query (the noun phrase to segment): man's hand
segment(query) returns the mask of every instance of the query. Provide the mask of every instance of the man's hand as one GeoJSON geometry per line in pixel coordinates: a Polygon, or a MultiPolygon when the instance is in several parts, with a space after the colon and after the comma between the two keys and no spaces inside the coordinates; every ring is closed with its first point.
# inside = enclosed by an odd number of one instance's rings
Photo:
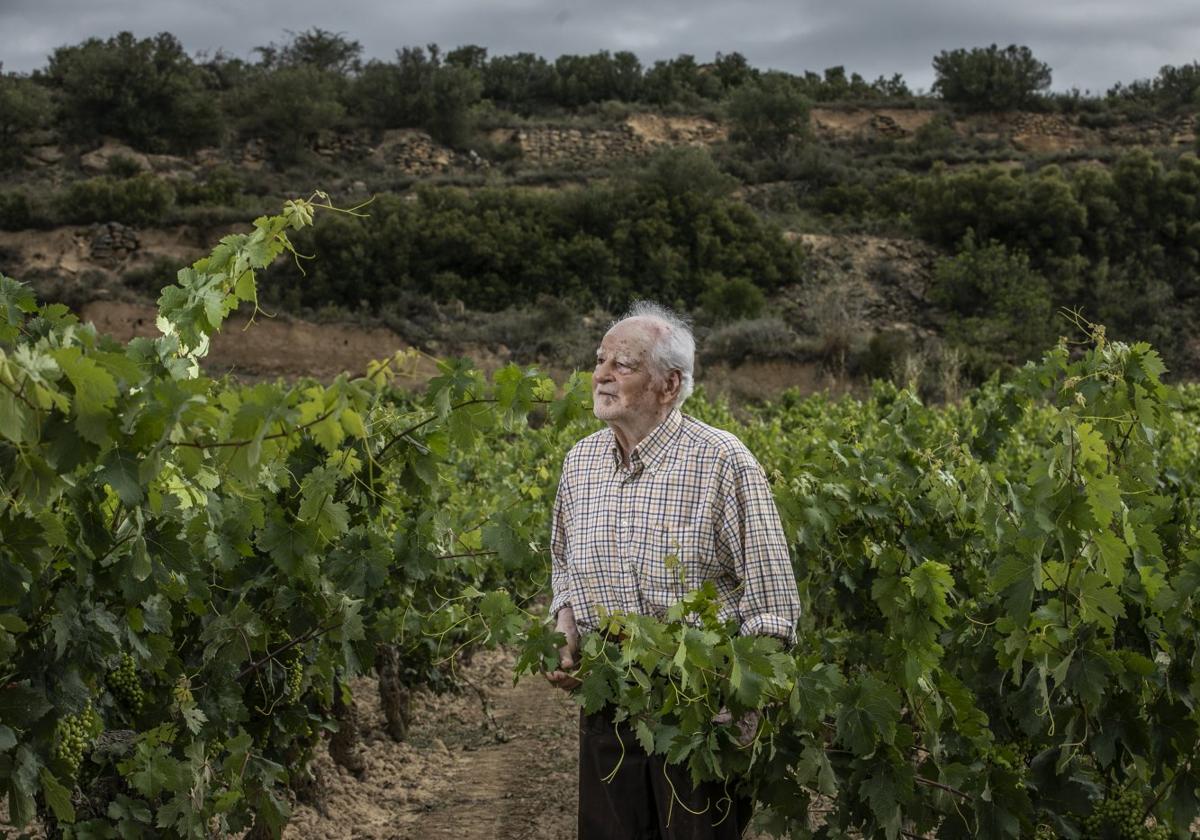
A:
{"type": "MultiPolygon", "coordinates": [[[[760,720],[760,712],[751,710],[744,713],[736,722],[737,733],[734,740],[741,748],[750,744],[756,736],[760,720]]],[[[712,719],[712,723],[720,725],[727,725],[733,722],[732,714],[726,708],[722,708],[712,719]]]]}
{"type": "Polygon", "coordinates": [[[578,666],[579,634],[572,607],[565,606],[557,612],[556,630],[566,636],[566,643],[559,651],[560,664],[559,669],[547,674],[547,678],[552,685],[567,691],[572,690],[580,685],[580,681],[571,676],[569,672],[578,666]]]}

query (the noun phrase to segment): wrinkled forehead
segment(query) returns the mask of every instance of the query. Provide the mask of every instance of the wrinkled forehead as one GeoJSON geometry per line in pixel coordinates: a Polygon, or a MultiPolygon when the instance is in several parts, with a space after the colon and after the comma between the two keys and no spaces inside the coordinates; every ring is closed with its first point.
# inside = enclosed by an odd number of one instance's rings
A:
{"type": "Polygon", "coordinates": [[[666,330],[665,326],[654,319],[643,317],[634,317],[618,322],[606,333],[597,352],[621,353],[641,358],[645,356],[653,345],[666,330]]]}

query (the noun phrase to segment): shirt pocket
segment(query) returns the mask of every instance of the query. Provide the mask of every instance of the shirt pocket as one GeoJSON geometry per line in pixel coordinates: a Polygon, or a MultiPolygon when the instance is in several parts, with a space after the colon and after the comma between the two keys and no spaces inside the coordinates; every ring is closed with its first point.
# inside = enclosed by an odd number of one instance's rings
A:
{"type": "Polygon", "coordinates": [[[687,591],[697,588],[706,580],[714,576],[713,546],[707,523],[701,520],[672,523],[662,522],[653,525],[651,544],[644,560],[643,575],[647,595],[655,607],[664,609],[679,600],[687,591]]]}

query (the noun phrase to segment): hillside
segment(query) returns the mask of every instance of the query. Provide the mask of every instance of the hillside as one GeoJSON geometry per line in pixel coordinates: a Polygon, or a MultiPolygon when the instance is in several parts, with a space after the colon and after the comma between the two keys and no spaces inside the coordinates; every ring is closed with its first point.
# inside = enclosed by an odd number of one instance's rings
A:
{"type": "MultiPolygon", "coordinates": [[[[784,387],[841,389],[875,376],[915,382],[932,398],[953,396],[963,384],[1036,354],[1071,326],[1055,312],[1076,309],[1121,337],[1150,339],[1179,376],[1200,374],[1200,345],[1190,333],[1200,246],[1194,109],[1149,105],[1131,96],[1158,90],[1132,87],[1100,100],[1045,96],[1030,110],[983,110],[910,95],[905,87],[836,75],[791,77],[716,64],[688,70],[694,90],[655,107],[641,102],[650,89],[570,105],[577,92],[502,94],[501,57],[467,69],[483,78],[483,98],[472,108],[385,119],[372,117],[368,68],[323,71],[338,84],[343,115],[303,134],[256,123],[200,146],[161,134],[136,142],[78,130],[70,120],[21,132],[0,175],[0,269],[123,336],[151,328],[146,308],[180,268],[285,198],[321,188],[339,208],[363,206],[364,220],[338,216],[298,243],[315,260],[268,277],[263,308],[280,319],[261,339],[228,335],[211,363],[245,376],[322,375],[411,344],[433,355],[469,354],[488,364],[514,360],[565,370],[588,365],[598,327],[635,296],[655,297],[692,312],[702,341],[702,376],[718,389],[753,399],[784,387]],[[272,354],[261,343],[284,335],[292,352],[272,354]],[[408,119],[425,127],[385,127],[408,119]]],[[[420,66],[470,87],[455,61],[433,54],[420,66]]],[[[263,65],[263,83],[287,77],[287,66],[263,65]]],[[[236,84],[215,99],[223,107],[239,103],[236,84]]],[[[638,84],[656,85],[657,64],[638,84]]]]}

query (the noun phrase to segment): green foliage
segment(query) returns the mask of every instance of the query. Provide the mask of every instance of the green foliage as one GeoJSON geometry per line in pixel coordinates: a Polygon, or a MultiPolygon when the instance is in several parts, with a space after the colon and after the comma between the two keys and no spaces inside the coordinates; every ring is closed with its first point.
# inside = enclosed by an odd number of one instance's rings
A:
{"type": "Polygon", "coordinates": [[[641,97],[643,82],[642,64],[633,53],[625,51],[612,54],[607,51],[602,51],[589,55],[562,55],[554,63],[554,74],[553,95],[555,103],[568,107],[576,107],[587,104],[611,100],[622,101],[634,101],[641,97]]]}
{"type": "Polygon", "coordinates": [[[936,78],[932,90],[949,103],[969,111],[1005,110],[1037,108],[1039,94],[1051,85],[1051,70],[1048,65],[1036,59],[1027,46],[1010,45],[1002,50],[993,44],[986,48],[958,49],[942,52],[932,60],[936,78]]]}
{"type": "Polygon", "coordinates": [[[1182,65],[1164,65],[1153,80],[1139,80],[1126,84],[1119,83],[1108,91],[1106,99],[1115,106],[1124,109],[1140,106],[1162,112],[1170,113],[1196,108],[1200,103],[1200,61],[1182,65]]]}
{"type": "Polygon", "coordinates": [[[798,351],[796,334],[779,317],[762,317],[745,320],[738,320],[718,326],[708,336],[701,348],[701,356],[706,363],[721,362],[736,366],[748,360],[759,359],[786,358],[798,351]]]}
{"type": "Polygon", "coordinates": [[[688,197],[695,199],[718,201],[728,198],[737,187],[737,180],[724,174],[706,149],[686,146],[663,149],[654,154],[634,177],[637,190],[643,194],[657,199],[676,200],[688,197]]]}
{"type": "Polygon", "coordinates": [[[152,151],[189,150],[219,142],[225,130],[218,103],[205,88],[203,76],[177,39],[167,32],[140,41],[127,31],[105,41],[93,37],[78,45],[58,47],[50,57],[46,73],[47,82],[60,92],[59,126],[70,139],[83,143],[95,142],[104,135],[118,137],[136,147],[152,151]]]}
{"type": "Polygon", "coordinates": [[[946,114],[937,114],[915,131],[913,139],[916,146],[921,149],[934,151],[945,150],[959,143],[960,139],[954,128],[954,122],[952,117],[946,114]]]}
{"type": "MultiPolygon", "coordinates": [[[[212,254],[180,272],[159,298],[163,336],[116,345],[57,307],[39,307],[26,286],[0,278],[0,419],[0,529],[0,779],[13,821],[25,825],[40,807],[59,831],[74,820],[77,833],[201,837],[255,829],[276,836],[288,817],[286,786],[300,779],[348,679],[370,669],[380,645],[393,645],[411,682],[431,680],[458,648],[520,640],[521,670],[554,668],[562,639],[524,611],[547,576],[542,543],[557,464],[571,442],[588,433],[588,377],[576,375],[562,387],[510,365],[488,379],[464,360],[444,360],[423,395],[393,389],[411,354],[373,364],[362,378],[245,385],[201,376],[198,364],[213,333],[240,304],[257,301],[259,272],[278,257],[294,255],[290,233],[309,226],[318,205],[301,200],[224,239],[212,254]],[[547,421],[535,432],[523,424],[536,409],[547,421]]],[[[794,555],[803,611],[797,647],[733,635],[713,590],[696,591],[661,617],[608,616],[606,628],[623,639],[587,638],[579,701],[591,709],[614,702],[646,748],[688,765],[697,778],[741,778],[779,832],[809,836],[809,811],[820,795],[828,834],[1005,838],[1080,835],[1096,814],[1103,833],[1186,832],[1200,810],[1200,721],[1195,708],[1200,577],[1197,393],[1163,385],[1164,364],[1147,345],[1112,342],[1097,327],[1074,349],[1064,342],[1016,373],[939,410],[884,384],[866,401],[786,397],[737,423],[725,407],[694,401],[689,410],[738,434],[765,465],[794,555]]],[[[957,269],[1028,269],[1009,250],[969,244],[957,269]]]]}
{"type": "Polygon", "coordinates": [[[350,109],[370,128],[378,130],[401,127],[415,127],[423,124],[431,117],[433,108],[431,91],[437,68],[421,48],[405,49],[398,52],[396,62],[392,63],[374,60],[367,63],[350,85],[347,94],[350,109]]]}
{"type": "Polygon", "coordinates": [[[117,179],[106,175],[75,182],[56,197],[58,216],[68,222],[83,223],[116,221],[134,225],[147,225],[159,222],[175,202],[175,192],[170,182],[148,172],[131,178],[117,179]]]}
{"type": "Polygon", "coordinates": [[[750,278],[765,291],[796,280],[800,254],[742,203],[714,196],[730,187],[702,151],[678,151],[653,160],[632,185],[606,185],[551,195],[512,189],[486,189],[471,193],[450,189],[419,189],[414,200],[382,195],[372,204],[369,219],[337,218],[298,242],[302,251],[321,254],[319,259],[305,266],[306,278],[300,282],[298,269],[289,264],[273,269],[266,294],[295,310],[332,304],[351,309],[379,306],[414,293],[442,301],[457,299],[473,308],[490,311],[523,304],[543,294],[617,310],[640,295],[694,304],[713,275],[750,278]],[[693,176],[697,190],[687,188],[693,176]]]}
{"type": "Polygon", "coordinates": [[[255,51],[260,54],[260,64],[267,68],[309,66],[321,71],[343,76],[355,73],[361,69],[362,45],[357,41],[348,39],[341,33],[332,32],[316,27],[292,34],[291,40],[282,45],[273,44],[257,47],[255,51]]]}
{"type": "Polygon", "coordinates": [[[433,76],[431,92],[432,112],[424,123],[433,138],[445,144],[456,148],[465,146],[472,134],[474,127],[470,109],[480,101],[482,84],[477,70],[455,66],[444,66],[433,76]]]}
{"type": "MultiPolygon", "coordinates": [[[[445,362],[425,394],[414,397],[392,386],[415,356],[402,354],[372,365],[362,378],[247,385],[204,377],[198,367],[213,334],[239,305],[257,301],[257,274],[279,255],[295,256],[287,233],[312,224],[315,203],[288,201],[281,214],[259,218],[251,231],[226,235],[211,255],[180,271],[159,299],[161,337],[117,344],[78,322],[61,306],[39,307],[27,287],[0,276],[0,385],[11,399],[0,401],[0,529],[0,781],[13,823],[26,825],[37,809],[48,816],[48,834],[71,830],[85,836],[209,837],[253,830],[277,837],[289,814],[287,786],[301,780],[322,730],[336,728],[333,707],[347,680],[370,668],[380,645],[393,645],[409,683],[432,679],[457,651],[487,638],[487,626],[438,594],[498,585],[502,572],[528,564],[560,440],[551,431],[577,422],[588,395],[587,377],[573,377],[561,391],[534,372],[504,367],[489,380],[462,360],[445,362]],[[495,451],[487,437],[511,436],[528,473],[498,459],[477,463],[471,453],[495,451]],[[516,435],[535,406],[552,418],[537,442],[516,435]]],[[[485,617],[516,606],[526,595],[483,598],[485,617]]]]}
{"type": "MultiPolygon", "coordinates": [[[[1175,392],[1160,381],[1165,367],[1148,345],[1108,342],[1101,327],[1071,350],[1065,341],[1006,382],[992,381],[956,406],[929,408],[908,393],[883,384],[865,401],[789,395],[738,424],[723,407],[694,403],[691,410],[741,436],[774,478],[776,501],[793,546],[803,610],[796,648],[783,655],[771,640],[737,639],[717,619],[723,606],[703,591],[689,594],[662,620],[612,615],[584,644],[577,702],[590,711],[608,703],[632,722],[646,749],[688,765],[697,778],[740,778],[742,791],[758,799],[770,830],[785,836],[813,837],[810,808],[821,808],[825,836],[976,838],[1185,836],[1200,811],[1196,706],[1198,539],[1195,515],[1199,487],[1189,466],[1200,443],[1196,389],[1175,392]],[[715,713],[723,707],[752,725],[743,746],[715,713]]],[[[520,669],[554,667],[543,627],[533,626],[520,669]]]]}
{"type": "Polygon", "coordinates": [[[350,86],[347,96],[351,108],[373,129],[420,127],[427,129],[434,138],[453,147],[463,147],[472,136],[474,128],[473,110],[480,100],[484,87],[477,61],[468,61],[461,52],[455,62],[443,62],[435,45],[427,52],[420,48],[407,48],[400,50],[394,63],[374,61],[368,63],[350,86]]]}
{"type": "Polygon", "coordinates": [[[1031,174],[998,167],[976,168],[950,173],[939,167],[928,177],[902,176],[885,193],[895,195],[921,237],[953,250],[970,229],[978,242],[996,241],[1013,252],[1025,252],[1033,269],[1048,280],[1052,306],[1080,308],[1093,317],[1104,316],[1115,335],[1152,337],[1175,364],[1186,361],[1184,324],[1196,315],[1199,289],[1194,282],[1195,268],[1200,262],[1200,207],[1193,197],[1200,188],[1200,161],[1188,153],[1168,165],[1141,149],[1122,154],[1109,170],[1087,165],[1066,172],[1052,165],[1031,174]]]}
{"type": "Polygon", "coordinates": [[[929,301],[949,311],[944,334],[948,340],[966,349],[975,375],[981,378],[1000,366],[1022,362],[1039,353],[1053,338],[1051,290],[1046,279],[1030,268],[1028,257],[1022,252],[1012,252],[996,242],[980,244],[969,230],[955,256],[938,260],[929,294],[929,301]]]}
{"type": "Polygon", "coordinates": [[[698,299],[699,306],[713,322],[722,322],[757,318],[761,313],[766,303],[764,293],[747,278],[726,278],[714,275],[709,281],[698,299]]]}
{"type": "Polygon", "coordinates": [[[778,155],[793,139],[803,135],[807,130],[810,104],[785,74],[767,72],[756,83],[740,87],[730,99],[727,107],[733,129],[732,138],[747,143],[763,154],[778,155]]]}
{"type": "Polygon", "coordinates": [[[28,133],[44,127],[48,124],[52,108],[51,95],[44,85],[33,79],[12,74],[0,73],[0,170],[19,167],[28,148],[28,133]]]}
{"type": "Polygon", "coordinates": [[[346,112],[339,98],[343,86],[341,77],[315,65],[306,63],[286,66],[269,72],[259,72],[240,94],[236,104],[240,129],[249,135],[264,138],[270,156],[278,164],[293,164],[308,156],[317,137],[321,132],[335,129],[346,112]]]}
{"type": "Polygon", "coordinates": [[[34,216],[29,199],[25,191],[14,191],[0,193],[0,229],[9,230],[20,230],[32,226],[34,216]]]}

